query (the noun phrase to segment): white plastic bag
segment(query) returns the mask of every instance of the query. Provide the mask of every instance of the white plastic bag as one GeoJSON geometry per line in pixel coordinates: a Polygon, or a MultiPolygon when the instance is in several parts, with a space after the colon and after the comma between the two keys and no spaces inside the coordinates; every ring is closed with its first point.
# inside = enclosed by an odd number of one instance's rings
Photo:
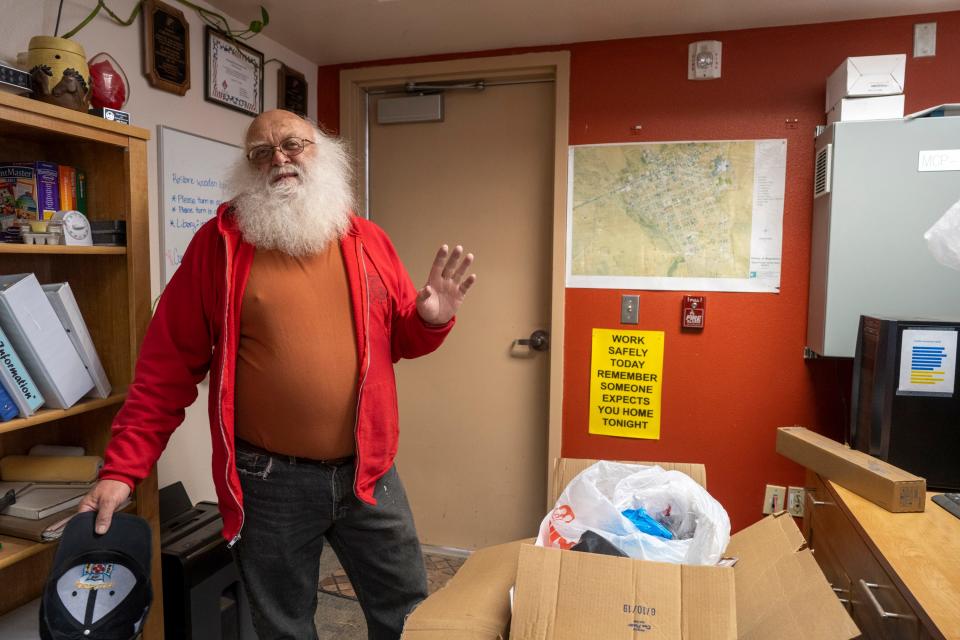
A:
{"type": "Polygon", "coordinates": [[[666,471],[660,467],[617,463],[601,461],[586,469],[573,479],[560,496],[554,508],[542,521],[537,542],[538,546],[569,548],[576,544],[585,531],[591,530],[605,538],[630,557],[647,560],[689,564],[713,565],[718,562],[729,541],[730,525],[728,515],[721,505],[690,477],[678,471],[666,471]],[[622,512],[640,507],[673,531],[676,539],[670,540],[641,532],[622,512]]]}
{"type": "Polygon", "coordinates": [[[924,235],[929,250],[936,260],[945,266],[955,269],[960,270],[960,200],[949,208],[946,212],[924,235]]]}

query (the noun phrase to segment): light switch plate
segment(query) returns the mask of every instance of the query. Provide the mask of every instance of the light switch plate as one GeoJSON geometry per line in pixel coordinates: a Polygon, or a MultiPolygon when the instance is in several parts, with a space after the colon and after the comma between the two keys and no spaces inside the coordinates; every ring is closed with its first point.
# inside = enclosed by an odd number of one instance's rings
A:
{"type": "Polygon", "coordinates": [[[639,312],[639,295],[635,295],[623,294],[621,300],[621,316],[620,320],[621,324],[638,324],[639,312]]]}
{"type": "Polygon", "coordinates": [[[776,513],[785,510],[786,487],[775,485],[766,485],[762,514],[768,514],[776,513]]]}

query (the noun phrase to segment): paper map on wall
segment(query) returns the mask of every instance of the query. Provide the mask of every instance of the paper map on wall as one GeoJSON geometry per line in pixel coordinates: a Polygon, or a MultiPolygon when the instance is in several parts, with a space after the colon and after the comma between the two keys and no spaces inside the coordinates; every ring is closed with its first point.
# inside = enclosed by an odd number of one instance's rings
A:
{"type": "Polygon", "coordinates": [[[567,255],[567,287],[764,292],[779,292],[786,151],[786,140],[647,143],[575,146],[570,148],[567,255]]]}

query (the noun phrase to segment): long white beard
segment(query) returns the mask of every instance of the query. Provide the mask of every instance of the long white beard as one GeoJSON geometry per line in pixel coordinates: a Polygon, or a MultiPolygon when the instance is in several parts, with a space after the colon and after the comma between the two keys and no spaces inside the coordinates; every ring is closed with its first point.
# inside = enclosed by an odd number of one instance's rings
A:
{"type": "Polygon", "coordinates": [[[235,164],[227,181],[228,192],[237,194],[233,200],[238,226],[245,240],[258,248],[278,250],[290,255],[300,257],[321,252],[331,240],[339,239],[349,228],[353,199],[347,153],[341,143],[319,133],[316,137],[316,149],[310,162],[271,168],[269,172],[261,173],[245,159],[235,164]],[[273,178],[296,169],[300,178],[271,184],[273,178]]]}

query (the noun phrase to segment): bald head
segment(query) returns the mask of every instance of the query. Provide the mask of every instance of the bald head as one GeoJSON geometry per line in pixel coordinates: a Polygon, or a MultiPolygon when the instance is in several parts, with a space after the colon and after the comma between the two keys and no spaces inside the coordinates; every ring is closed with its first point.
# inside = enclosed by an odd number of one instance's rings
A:
{"type": "Polygon", "coordinates": [[[284,140],[291,137],[305,138],[311,140],[315,138],[315,129],[310,123],[298,116],[286,110],[274,109],[265,112],[256,117],[248,128],[245,141],[248,149],[261,144],[278,145],[284,140]]]}

